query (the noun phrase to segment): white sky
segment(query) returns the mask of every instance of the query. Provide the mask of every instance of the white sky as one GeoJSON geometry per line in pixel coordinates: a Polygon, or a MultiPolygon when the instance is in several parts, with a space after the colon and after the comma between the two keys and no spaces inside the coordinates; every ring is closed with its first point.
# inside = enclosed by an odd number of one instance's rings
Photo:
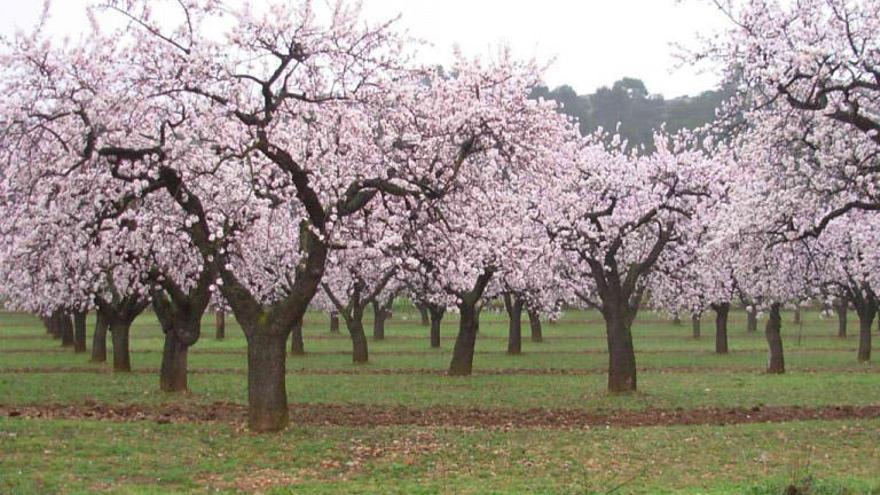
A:
{"type": "MultiPolygon", "coordinates": [[[[675,43],[692,46],[696,43],[697,33],[709,34],[725,26],[726,19],[706,0],[364,0],[364,10],[369,17],[379,20],[402,14],[400,25],[412,36],[427,41],[430,45],[420,50],[424,62],[445,63],[450,60],[453,46],[457,43],[467,55],[484,54],[503,43],[509,45],[518,57],[536,57],[540,60],[555,60],[546,76],[551,87],[569,83],[580,94],[593,92],[597,87],[611,84],[624,76],[644,79],[649,91],[671,97],[700,92],[717,86],[718,76],[701,69],[677,66],[675,43]]],[[[0,34],[12,34],[16,28],[31,27],[42,9],[42,0],[0,0],[0,34]]],[[[84,6],[89,0],[53,0],[50,30],[60,33],[78,33],[86,24],[84,6]]]]}

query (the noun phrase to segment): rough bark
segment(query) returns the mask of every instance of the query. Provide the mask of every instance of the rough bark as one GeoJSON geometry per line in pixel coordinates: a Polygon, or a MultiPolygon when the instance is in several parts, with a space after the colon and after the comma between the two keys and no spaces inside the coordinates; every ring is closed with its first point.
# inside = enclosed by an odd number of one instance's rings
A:
{"type": "Polygon", "coordinates": [[[177,339],[176,332],[167,332],[165,338],[160,373],[160,390],[167,392],[183,392],[188,390],[188,350],[189,346],[177,339]]]}
{"type": "Polygon", "coordinates": [[[107,339],[108,323],[101,311],[96,311],[96,323],[93,337],[93,341],[91,357],[91,362],[98,363],[104,363],[107,359],[107,339]]]}
{"type": "Polygon", "coordinates": [[[618,307],[607,307],[602,310],[606,326],[606,332],[609,356],[608,381],[608,391],[613,394],[635,392],[637,388],[637,371],[631,329],[632,316],[628,314],[629,309],[618,307]]]}
{"type": "Polygon", "coordinates": [[[251,430],[257,432],[273,432],[282,430],[287,426],[289,415],[285,380],[286,364],[286,333],[275,334],[275,333],[253,331],[247,332],[248,350],[248,425],[251,430]]]}
{"type": "Polygon", "coordinates": [[[304,348],[303,325],[302,319],[300,319],[294,323],[291,329],[290,337],[291,343],[290,353],[294,356],[304,356],[306,353],[304,348]]]}
{"type": "Polygon", "coordinates": [[[848,303],[846,299],[841,299],[834,305],[838,320],[838,330],[837,337],[843,339],[847,338],[848,310],[848,303]]]}
{"type": "Polygon", "coordinates": [[[716,314],[716,320],[715,351],[718,354],[726,354],[729,352],[727,327],[729,314],[730,304],[728,303],[721,303],[719,304],[713,304],[712,307],[716,314]]]}
{"type": "Polygon", "coordinates": [[[472,371],[478,320],[476,302],[465,301],[459,304],[460,317],[459,330],[453,350],[453,355],[449,370],[449,376],[467,376],[471,375],[472,371]]]}
{"type": "Polygon", "coordinates": [[[111,334],[113,349],[113,369],[117,372],[131,372],[131,366],[129,340],[131,321],[119,320],[114,320],[109,321],[109,330],[111,334]]]}
{"type": "Polygon", "coordinates": [[[784,374],[785,368],[783,346],[781,331],[782,321],[779,304],[773,304],[770,308],[767,322],[765,328],[765,333],[768,344],[769,354],[767,373],[774,374],[784,374]]]}
{"type": "Polygon", "coordinates": [[[530,308],[527,311],[529,319],[530,328],[531,332],[531,341],[537,343],[543,342],[543,336],[542,327],[539,312],[530,308]]]}
{"type": "Polygon", "coordinates": [[[374,299],[371,303],[374,312],[373,333],[373,338],[376,340],[384,340],[385,336],[385,323],[390,315],[390,307],[393,302],[393,299],[384,304],[374,299]]]}
{"type": "Polygon", "coordinates": [[[694,339],[701,339],[701,314],[692,314],[692,333],[694,339]]]}
{"type": "Polygon", "coordinates": [[[510,294],[505,294],[503,296],[505,307],[509,317],[509,325],[508,346],[507,353],[510,355],[519,355],[522,351],[522,328],[521,321],[523,306],[523,300],[510,294]]]}
{"type": "Polygon", "coordinates": [[[757,309],[754,305],[750,307],[752,308],[747,310],[747,333],[754,333],[758,331],[757,309]]]}
{"type": "Polygon", "coordinates": [[[87,312],[83,311],[74,312],[74,349],[76,353],[83,353],[87,352],[86,337],[86,322],[87,312]]]}
{"type": "Polygon", "coordinates": [[[346,323],[352,342],[352,357],[353,363],[362,364],[368,362],[368,344],[363,325],[363,307],[360,305],[355,305],[348,314],[343,313],[343,317],[346,323]]]}
{"type": "Polygon", "coordinates": [[[215,314],[215,340],[225,340],[225,313],[222,311],[217,311],[215,314]]]}
{"type": "Polygon", "coordinates": [[[329,316],[330,320],[330,333],[340,333],[340,324],[338,312],[334,311],[331,311],[329,316]]]}
{"type": "Polygon", "coordinates": [[[445,313],[445,307],[432,305],[429,309],[430,315],[430,322],[431,326],[430,335],[430,344],[432,348],[439,348],[441,345],[441,323],[445,313]]]}

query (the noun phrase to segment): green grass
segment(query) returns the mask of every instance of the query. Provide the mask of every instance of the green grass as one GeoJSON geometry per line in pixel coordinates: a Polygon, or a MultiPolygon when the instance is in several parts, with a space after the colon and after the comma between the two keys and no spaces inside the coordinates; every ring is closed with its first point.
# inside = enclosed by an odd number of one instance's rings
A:
{"type": "MultiPolygon", "coordinates": [[[[383,428],[293,427],[280,435],[256,436],[226,424],[169,424],[0,418],[0,493],[236,493],[554,493],[567,494],[613,493],[780,494],[792,483],[809,488],[811,494],[880,493],[880,420],[791,422],[778,424],[581,430],[388,427],[383,428]]],[[[507,356],[505,315],[484,311],[475,361],[476,376],[461,379],[422,373],[383,375],[366,373],[385,369],[442,370],[448,366],[455,329],[454,315],[443,328],[443,348],[432,350],[414,312],[399,308],[383,342],[370,341],[370,364],[352,365],[348,335],[330,336],[324,315],[309,313],[305,327],[307,357],[288,358],[288,394],[292,403],[403,405],[420,409],[438,405],[489,408],[579,408],[599,412],[661,408],[858,405],[880,404],[880,376],[877,365],[855,363],[856,338],[836,339],[836,321],[807,312],[802,327],[791,324],[791,314],[785,317],[786,376],[763,375],[767,355],[763,333],[746,334],[744,313],[735,313],[731,319],[730,356],[715,356],[711,320],[704,318],[702,340],[690,339],[690,324],[673,325],[660,316],[645,312],[634,326],[640,392],[626,397],[605,394],[604,329],[596,312],[572,312],[554,325],[544,324],[545,343],[524,342],[523,356],[507,356]],[[583,374],[478,374],[482,370],[565,369],[583,374]],[[321,375],[319,370],[344,370],[346,375],[321,375]]],[[[217,401],[246,402],[245,341],[233,318],[227,318],[227,340],[214,341],[212,325],[206,319],[205,334],[189,354],[191,370],[222,370],[218,373],[193,373],[190,377],[191,394],[176,396],[158,392],[158,377],[151,371],[161,363],[162,334],[151,313],[138,319],[132,329],[132,360],[136,374],[114,374],[50,340],[36,317],[5,313],[0,316],[0,404],[18,405],[102,403],[111,404],[202,404],[217,401]],[[43,372],[15,373],[20,368],[47,368],[43,372]]]]}

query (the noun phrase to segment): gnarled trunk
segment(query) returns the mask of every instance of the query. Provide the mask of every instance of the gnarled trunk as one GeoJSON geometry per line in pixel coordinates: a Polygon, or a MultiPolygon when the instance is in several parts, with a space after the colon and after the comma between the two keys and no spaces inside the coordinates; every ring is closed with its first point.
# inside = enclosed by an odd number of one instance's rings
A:
{"type": "Polygon", "coordinates": [[[713,304],[712,307],[716,314],[715,352],[718,354],[726,354],[729,352],[727,327],[730,305],[729,303],[722,303],[720,304],[713,304]]]}
{"type": "Polygon", "coordinates": [[[330,320],[330,333],[340,333],[340,324],[338,312],[334,311],[331,311],[329,316],[330,320]]]}
{"type": "Polygon", "coordinates": [[[523,306],[523,301],[519,298],[506,293],[504,296],[504,304],[509,317],[509,327],[508,346],[507,353],[510,355],[519,355],[522,351],[522,328],[521,321],[523,306]]]}
{"type": "Polygon", "coordinates": [[[539,313],[534,310],[529,308],[527,311],[529,319],[530,328],[531,332],[531,341],[537,343],[543,342],[543,337],[542,326],[539,313]]]}
{"type": "Polygon", "coordinates": [[[608,380],[608,392],[613,393],[622,393],[635,392],[637,388],[637,373],[633,342],[630,325],[631,319],[626,315],[627,309],[611,307],[603,309],[603,316],[605,320],[609,357],[608,380]]]}
{"type": "Polygon", "coordinates": [[[843,339],[847,338],[848,309],[848,303],[846,299],[842,299],[835,304],[835,311],[837,315],[838,319],[838,330],[837,337],[843,339]]]}
{"type": "Polygon", "coordinates": [[[83,311],[78,311],[74,313],[74,349],[76,353],[84,353],[87,351],[86,340],[86,322],[87,312],[83,311]]]}
{"type": "Polygon", "coordinates": [[[691,319],[692,321],[692,334],[694,339],[701,339],[701,315],[697,314],[693,314],[691,319]]]}
{"type": "Polygon", "coordinates": [[[188,390],[188,382],[187,378],[188,372],[188,350],[189,346],[177,338],[177,333],[172,331],[165,334],[165,339],[161,366],[160,371],[160,389],[165,392],[183,392],[188,390]]]}
{"type": "Polygon", "coordinates": [[[352,342],[352,359],[354,363],[368,363],[368,345],[363,326],[363,308],[356,307],[351,310],[350,315],[344,315],[346,323],[352,342]]]}
{"type": "Polygon", "coordinates": [[[109,332],[110,330],[113,346],[113,369],[117,372],[131,372],[131,366],[129,340],[131,321],[124,321],[114,320],[109,322],[109,332]]]}
{"type": "Polygon", "coordinates": [[[459,330],[454,347],[452,360],[448,372],[450,376],[468,376],[472,373],[478,318],[476,303],[463,302],[458,305],[460,312],[460,319],[459,330]]]}
{"type": "Polygon", "coordinates": [[[225,313],[222,311],[217,311],[215,314],[215,340],[225,340],[225,313]]]}
{"type": "Polygon", "coordinates": [[[441,345],[441,323],[445,313],[445,308],[440,306],[432,306],[429,308],[430,316],[430,344],[432,348],[439,348],[441,345]]]}
{"type": "Polygon", "coordinates": [[[295,322],[292,326],[290,335],[291,345],[290,353],[294,356],[305,356],[303,329],[303,321],[301,317],[299,320],[295,322]]]}
{"type": "Polygon", "coordinates": [[[107,359],[107,339],[108,323],[101,311],[96,311],[96,321],[95,330],[93,336],[93,343],[91,357],[91,362],[98,363],[104,363],[107,359]]]}
{"type": "Polygon", "coordinates": [[[783,348],[781,333],[781,327],[782,321],[779,303],[771,305],[765,329],[765,333],[768,344],[769,354],[767,373],[776,374],[781,374],[785,372],[783,348]]]}
{"type": "Polygon", "coordinates": [[[757,308],[755,306],[751,306],[750,309],[747,309],[747,332],[752,333],[757,332],[758,328],[757,312],[757,308]]]}
{"type": "Polygon", "coordinates": [[[287,336],[284,332],[279,334],[264,332],[248,332],[248,423],[250,430],[257,432],[273,432],[282,430],[287,426],[289,415],[285,380],[286,366],[286,342],[287,336]]]}

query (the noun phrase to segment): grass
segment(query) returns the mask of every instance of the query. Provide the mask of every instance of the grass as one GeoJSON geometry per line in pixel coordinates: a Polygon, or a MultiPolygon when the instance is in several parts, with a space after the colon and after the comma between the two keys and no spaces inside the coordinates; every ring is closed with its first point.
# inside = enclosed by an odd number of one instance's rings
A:
{"type": "MultiPolygon", "coordinates": [[[[170,424],[0,418],[0,493],[443,493],[603,493],[782,494],[792,484],[811,494],[880,493],[880,420],[813,421],[719,426],[687,426],[567,430],[394,427],[371,428],[293,427],[278,436],[257,436],[227,424],[170,424]]],[[[524,342],[523,356],[506,356],[506,323],[503,314],[483,313],[475,370],[564,369],[593,374],[570,375],[540,374],[478,375],[461,379],[421,373],[378,375],[365,372],[384,369],[444,369],[449,363],[455,320],[444,326],[443,348],[432,351],[414,313],[400,308],[381,342],[370,341],[371,361],[366,367],[351,364],[347,335],[330,336],[324,316],[309,313],[305,326],[307,357],[288,359],[288,394],[292,403],[403,405],[416,408],[444,405],[489,408],[580,408],[596,411],[719,407],[859,405],[880,404],[880,378],[876,364],[856,364],[856,338],[836,339],[836,321],[808,311],[801,326],[792,325],[788,314],[784,334],[789,374],[765,376],[766,346],[762,334],[745,333],[745,314],[735,313],[730,325],[732,355],[714,356],[711,323],[704,319],[702,340],[691,339],[689,322],[678,326],[645,312],[634,327],[641,392],[630,396],[605,395],[603,326],[595,313],[574,312],[554,325],[544,325],[545,343],[524,342]],[[333,369],[351,374],[323,375],[307,372],[333,369]]],[[[190,377],[191,394],[176,396],[158,392],[158,377],[149,370],[160,366],[162,335],[153,316],[139,317],[132,331],[133,365],[142,374],[84,373],[84,369],[108,370],[46,337],[38,320],[25,314],[0,315],[0,405],[78,404],[88,401],[110,404],[246,403],[245,342],[232,317],[227,319],[227,340],[216,341],[206,320],[205,335],[189,354],[191,370],[221,369],[222,373],[193,373],[190,377]],[[19,368],[46,368],[40,372],[14,373],[19,368]]]]}

